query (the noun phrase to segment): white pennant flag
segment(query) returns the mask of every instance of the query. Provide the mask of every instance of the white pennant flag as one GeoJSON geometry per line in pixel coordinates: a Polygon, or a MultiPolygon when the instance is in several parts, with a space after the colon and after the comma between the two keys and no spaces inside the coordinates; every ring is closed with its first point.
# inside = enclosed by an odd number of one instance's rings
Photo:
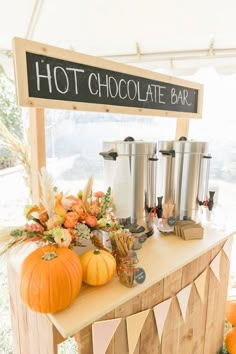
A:
{"type": "Polygon", "coordinates": [[[161,344],[161,340],[164,326],[166,318],[168,314],[169,309],[172,299],[170,298],[155,306],[153,309],[155,317],[156,324],[158,332],[159,340],[161,344]]]}
{"type": "Polygon", "coordinates": [[[105,321],[101,321],[93,323],[92,328],[93,349],[93,353],[96,354],[104,354],[106,351],[114,334],[117,329],[117,328],[121,321],[121,317],[117,319],[107,320],[105,321]]]}
{"type": "Polygon", "coordinates": [[[221,254],[221,250],[215,258],[214,258],[210,264],[210,268],[211,268],[214,274],[219,281],[220,283],[220,264],[221,254]]]}
{"type": "Polygon", "coordinates": [[[192,284],[189,284],[188,286],[184,288],[180,291],[179,291],[177,295],[176,294],[178,300],[182,316],[185,322],[187,308],[190,294],[192,286],[192,284]]]}
{"type": "Polygon", "coordinates": [[[137,344],[139,337],[145,321],[150,311],[150,308],[146,310],[132,315],[127,317],[126,319],[127,327],[127,335],[128,339],[129,353],[133,353],[137,344]]]}
{"type": "Polygon", "coordinates": [[[198,293],[201,300],[204,305],[205,288],[206,283],[207,269],[203,272],[202,272],[194,282],[198,293]]]}
{"type": "Polygon", "coordinates": [[[233,241],[233,237],[230,237],[225,243],[223,247],[223,250],[228,258],[229,259],[231,258],[231,254],[233,241]]]}

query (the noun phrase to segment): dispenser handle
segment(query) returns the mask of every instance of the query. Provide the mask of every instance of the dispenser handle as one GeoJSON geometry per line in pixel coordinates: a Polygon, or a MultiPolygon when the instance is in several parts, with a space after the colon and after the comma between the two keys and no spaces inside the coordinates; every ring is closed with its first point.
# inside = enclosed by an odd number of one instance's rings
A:
{"type": "Polygon", "coordinates": [[[118,155],[117,152],[111,151],[107,151],[109,152],[100,152],[99,155],[104,156],[102,157],[106,160],[113,160],[115,161],[118,155]]]}
{"type": "Polygon", "coordinates": [[[175,150],[160,150],[159,152],[166,156],[170,156],[175,157],[175,150]]]}

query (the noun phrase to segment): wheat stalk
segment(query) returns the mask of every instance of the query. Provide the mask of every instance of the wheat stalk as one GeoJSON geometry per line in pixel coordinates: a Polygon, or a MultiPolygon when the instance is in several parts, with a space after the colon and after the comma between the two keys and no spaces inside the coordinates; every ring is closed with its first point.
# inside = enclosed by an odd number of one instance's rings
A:
{"type": "Polygon", "coordinates": [[[93,177],[91,176],[88,180],[85,187],[84,188],[82,194],[82,201],[86,208],[87,206],[88,208],[88,200],[92,193],[93,183],[93,177]]]}
{"type": "Polygon", "coordinates": [[[6,149],[11,152],[15,154],[19,161],[22,165],[26,173],[25,178],[26,183],[29,188],[30,192],[30,196],[31,194],[31,170],[30,153],[29,144],[25,142],[22,142],[14,133],[10,132],[8,128],[0,121],[0,131],[1,145],[6,149]]]}

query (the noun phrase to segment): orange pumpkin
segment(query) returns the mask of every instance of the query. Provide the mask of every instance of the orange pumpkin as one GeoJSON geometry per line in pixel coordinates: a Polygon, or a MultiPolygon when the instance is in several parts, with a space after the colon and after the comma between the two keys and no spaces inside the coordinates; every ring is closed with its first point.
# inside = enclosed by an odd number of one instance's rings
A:
{"type": "Polygon", "coordinates": [[[226,333],[225,340],[225,342],[226,348],[229,354],[236,354],[236,327],[235,327],[231,329],[226,333]]]}
{"type": "Polygon", "coordinates": [[[114,275],[116,271],[116,263],[115,259],[111,253],[107,251],[103,250],[99,250],[89,250],[80,256],[82,266],[83,274],[83,282],[89,285],[98,286],[103,285],[109,282],[114,275]]]}
{"type": "Polygon", "coordinates": [[[23,262],[21,271],[20,284],[20,293],[22,301],[34,311],[44,313],[55,313],[69,306],[78,295],[79,294],[82,282],[82,269],[80,260],[77,254],[69,249],[64,247],[60,248],[50,245],[48,245],[37,249],[28,255],[23,262]]]}
{"type": "Polygon", "coordinates": [[[226,309],[225,316],[228,322],[233,325],[236,326],[236,298],[234,297],[229,297],[227,300],[226,305],[226,309]]]}

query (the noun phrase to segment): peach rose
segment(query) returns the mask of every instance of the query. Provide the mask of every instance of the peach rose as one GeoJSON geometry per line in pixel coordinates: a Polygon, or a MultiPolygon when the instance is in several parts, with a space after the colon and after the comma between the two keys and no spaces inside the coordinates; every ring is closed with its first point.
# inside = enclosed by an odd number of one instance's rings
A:
{"type": "Polygon", "coordinates": [[[101,207],[98,207],[100,206],[93,204],[95,205],[91,205],[89,208],[89,213],[90,213],[95,216],[101,212],[101,207]]]}
{"type": "Polygon", "coordinates": [[[97,224],[97,220],[95,216],[90,215],[86,217],[85,222],[88,226],[93,227],[95,227],[97,224]]]}
{"type": "Polygon", "coordinates": [[[72,212],[68,212],[65,216],[64,225],[66,228],[72,228],[77,224],[78,220],[78,214],[76,212],[70,211],[72,212]]]}

